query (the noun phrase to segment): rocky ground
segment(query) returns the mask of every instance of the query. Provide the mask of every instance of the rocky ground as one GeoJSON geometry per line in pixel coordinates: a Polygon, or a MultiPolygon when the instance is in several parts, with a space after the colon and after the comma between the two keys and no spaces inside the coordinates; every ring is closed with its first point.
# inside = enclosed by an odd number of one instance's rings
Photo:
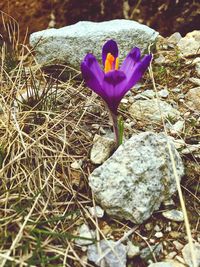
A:
{"type": "MultiPolygon", "coordinates": [[[[132,220],[126,220],[103,210],[96,201],[95,192],[91,191],[88,180],[92,183],[93,171],[103,173],[103,166],[98,165],[113,160],[113,154],[112,129],[107,112],[102,102],[87,89],[80,80],[73,78],[61,81],[44,74],[28,47],[17,45],[13,39],[10,44],[6,43],[1,46],[1,57],[0,140],[0,175],[1,179],[0,186],[1,193],[0,204],[1,223],[0,262],[1,266],[100,266],[101,257],[106,261],[107,266],[152,266],[192,266],[188,243],[189,238],[185,228],[184,214],[180,204],[179,194],[175,192],[175,182],[171,185],[174,190],[169,200],[162,201],[161,207],[153,212],[149,206],[151,215],[137,224],[132,220]],[[99,251],[106,253],[103,258],[99,251]]],[[[125,139],[148,131],[156,133],[165,132],[178,152],[177,161],[180,165],[180,176],[183,171],[182,164],[184,165],[184,175],[181,181],[182,193],[190,224],[191,235],[196,244],[193,250],[199,263],[200,240],[199,219],[200,207],[199,203],[200,143],[199,133],[200,123],[199,117],[200,107],[200,56],[199,47],[200,31],[193,31],[183,38],[177,32],[168,38],[159,37],[155,48],[152,69],[136,87],[128,93],[121,103],[119,111],[125,122],[125,139]]],[[[121,152],[117,161],[116,169],[122,165],[121,152]]],[[[159,163],[159,159],[152,154],[153,163],[159,163]]],[[[163,167],[157,169],[163,174],[167,164],[163,167]]],[[[140,171],[138,160],[134,170],[140,171]]],[[[148,185],[145,192],[149,195],[148,185]]],[[[157,153],[162,153],[161,146],[157,153]]],[[[117,193],[115,199],[121,195],[117,193]]],[[[170,170],[169,176],[174,173],[170,170]]],[[[148,164],[152,163],[145,159],[148,164]]]]}

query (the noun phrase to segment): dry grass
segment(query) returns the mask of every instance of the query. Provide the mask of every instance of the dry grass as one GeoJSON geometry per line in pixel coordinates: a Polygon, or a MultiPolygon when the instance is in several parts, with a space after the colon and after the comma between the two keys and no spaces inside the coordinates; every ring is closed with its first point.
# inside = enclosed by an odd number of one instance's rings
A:
{"type": "Polygon", "coordinates": [[[72,170],[70,165],[74,160],[83,159],[86,163],[91,143],[92,136],[88,134],[88,127],[93,118],[93,114],[88,114],[88,118],[81,119],[87,111],[87,105],[88,99],[81,85],[75,88],[71,82],[61,83],[55,80],[46,78],[37,65],[32,68],[33,59],[29,50],[26,46],[12,48],[16,58],[15,65],[7,60],[7,44],[3,43],[1,53],[1,95],[0,104],[2,111],[0,118],[0,143],[2,160],[0,173],[1,181],[1,198],[0,202],[1,224],[1,251],[2,261],[1,266],[12,266],[19,263],[23,266],[55,266],[65,262],[71,267],[73,262],[80,261],[80,253],[75,251],[71,242],[76,238],[75,229],[80,223],[80,218],[84,219],[85,215],[82,205],[91,204],[91,199],[86,179],[89,173],[89,168],[85,163],[80,170],[72,170]]]}
{"type": "MultiPolygon", "coordinates": [[[[0,147],[0,266],[94,266],[86,261],[84,250],[74,242],[77,238],[81,239],[76,232],[81,223],[87,222],[92,230],[96,231],[96,242],[101,238],[107,239],[112,238],[121,242],[128,237],[134,242],[144,246],[150,246],[154,231],[145,229],[145,224],[136,227],[130,222],[121,222],[106,216],[102,219],[92,218],[86,206],[95,206],[95,201],[89,188],[87,178],[94,168],[89,159],[89,154],[94,134],[100,131],[100,127],[111,129],[108,119],[108,115],[96,97],[87,90],[80,81],[72,79],[63,82],[51,77],[47,77],[36,62],[29,48],[23,44],[18,44],[18,26],[14,20],[2,13],[2,18],[8,38],[1,43],[0,87],[1,92],[0,99],[0,147]],[[81,159],[82,163],[81,169],[73,169],[70,164],[81,159]],[[94,123],[99,125],[98,129],[92,127],[94,123]]],[[[184,157],[186,172],[182,185],[184,202],[191,221],[192,238],[196,239],[199,234],[199,179],[198,174],[200,169],[199,164],[192,154],[188,157],[184,157]]],[[[154,75],[157,85],[171,87],[184,82],[186,77],[173,78],[183,66],[175,61],[174,65],[167,66],[156,70],[154,75]]],[[[197,115],[192,113],[190,117],[186,119],[186,128],[180,136],[183,140],[189,140],[194,136],[198,137],[198,126],[194,123],[197,115]]],[[[171,225],[173,231],[182,233],[177,239],[183,244],[187,243],[184,225],[175,223],[171,225]]],[[[163,229],[168,226],[168,221],[162,218],[159,211],[153,215],[147,223],[162,225],[163,229]]],[[[174,238],[167,232],[163,238],[164,250],[168,252],[174,238]]],[[[132,132],[126,132],[127,137],[136,131],[145,130],[145,126],[138,121],[132,132]]],[[[122,104],[120,112],[125,120],[130,119],[130,116],[122,104]]],[[[135,266],[145,266],[144,262],[137,258],[131,263],[135,266]]],[[[151,125],[158,131],[163,130],[163,125],[151,125]]],[[[183,90],[187,91],[192,85],[186,82],[183,90]]],[[[164,258],[164,252],[159,258],[153,254],[154,261],[164,258]]],[[[151,85],[151,79],[147,73],[146,84],[151,85]]],[[[179,103],[180,110],[187,111],[183,104],[179,103]]],[[[179,202],[175,195],[176,204],[179,208],[179,202]]],[[[172,92],[170,98],[176,100],[172,92]]],[[[177,55],[172,53],[172,57],[177,55]]]]}

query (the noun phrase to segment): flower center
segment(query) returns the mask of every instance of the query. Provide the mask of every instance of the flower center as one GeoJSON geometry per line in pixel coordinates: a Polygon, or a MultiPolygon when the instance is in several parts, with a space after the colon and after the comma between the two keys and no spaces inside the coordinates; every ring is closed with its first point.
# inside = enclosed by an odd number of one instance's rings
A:
{"type": "Polygon", "coordinates": [[[105,70],[104,68],[105,73],[106,73],[112,70],[118,70],[119,66],[119,61],[118,57],[116,58],[110,53],[108,53],[106,57],[105,64],[105,70]]]}

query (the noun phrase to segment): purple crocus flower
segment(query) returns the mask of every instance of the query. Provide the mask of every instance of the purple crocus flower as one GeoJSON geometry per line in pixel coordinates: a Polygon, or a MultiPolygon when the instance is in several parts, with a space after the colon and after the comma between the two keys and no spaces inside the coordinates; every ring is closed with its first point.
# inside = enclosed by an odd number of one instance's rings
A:
{"type": "Polygon", "coordinates": [[[101,68],[98,62],[93,54],[87,54],[81,64],[82,75],[85,81],[87,86],[100,96],[106,103],[110,112],[111,117],[113,121],[113,126],[115,134],[117,147],[122,142],[121,139],[119,127],[117,119],[117,110],[121,100],[126,93],[139,81],[148,67],[152,58],[152,55],[145,55],[141,60],[140,49],[136,47],[131,50],[119,68],[118,52],[118,48],[117,43],[113,40],[108,40],[104,45],[102,51],[102,61],[104,68],[104,72],[101,68]]]}
{"type": "Polygon", "coordinates": [[[110,111],[116,115],[117,113],[117,109],[121,100],[126,93],[139,81],[148,67],[152,58],[152,55],[145,55],[141,60],[140,49],[136,47],[131,50],[119,68],[118,53],[118,48],[117,43],[113,40],[108,40],[104,45],[102,51],[102,60],[104,68],[104,72],[101,68],[98,62],[93,54],[87,54],[81,64],[82,75],[85,81],[87,86],[100,96],[106,103],[110,111]]]}

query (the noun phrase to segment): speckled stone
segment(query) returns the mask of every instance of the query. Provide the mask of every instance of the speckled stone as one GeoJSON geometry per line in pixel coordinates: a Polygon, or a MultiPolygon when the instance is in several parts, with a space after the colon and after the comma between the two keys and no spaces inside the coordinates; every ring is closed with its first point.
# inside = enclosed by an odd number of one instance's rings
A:
{"type": "Polygon", "coordinates": [[[122,19],[118,19],[114,20],[101,22],[81,21],[75,24],[58,29],[49,29],[33,33],[30,36],[30,44],[35,50],[37,61],[41,64],[49,65],[54,64],[65,64],[79,70],[81,62],[87,53],[93,53],[101,61],[101,52],[103,44],[110,39],[116,40],[119,46],[120,52],[120,61],[124,59],[128,52],[135,46],[139,47],[143,52],[148,48],[149,44],[155,43],[158,34],[159,33],[152,29],[135,21],[122,19]]]}

